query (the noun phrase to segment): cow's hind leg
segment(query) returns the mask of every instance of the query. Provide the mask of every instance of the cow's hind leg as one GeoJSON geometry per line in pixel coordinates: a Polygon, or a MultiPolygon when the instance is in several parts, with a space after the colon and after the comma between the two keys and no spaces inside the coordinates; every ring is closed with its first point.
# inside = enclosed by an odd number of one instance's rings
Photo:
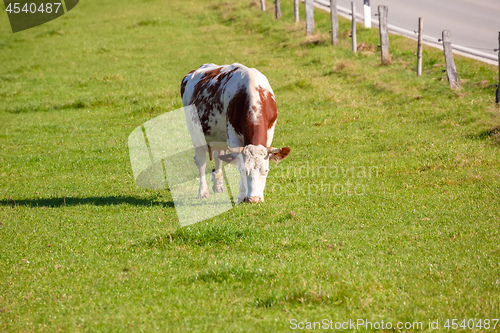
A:
{"type": "Polygon", "coordinates": [[[207,185],[205,173],[206,171],[206,162],[207,160],[206,155],[206,151],[204,147],[196,147],[195,150],[195,158],[194,158],[196,166],[198,167],[200,179],[199,193],[199,197],[200,199],[207,198],[209,195],[208,187],[207,185]]]}
{"type": "Polygon", "coordinates": [[[222,171],[222,161],[221,161],[218,156],[222,153],[218,151],[214,151],[213,153],[215,168],[212,173],[213,189],[214,193],[220,193],[224,191],[224,183],[222,171]]]}

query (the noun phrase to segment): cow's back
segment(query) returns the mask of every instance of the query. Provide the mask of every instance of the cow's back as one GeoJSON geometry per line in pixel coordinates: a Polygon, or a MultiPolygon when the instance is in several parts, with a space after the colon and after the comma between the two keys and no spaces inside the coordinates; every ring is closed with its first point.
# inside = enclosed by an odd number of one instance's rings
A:
{"type": "Polygon", "coordinates": [[[184,106],[195,105],[207,142],[216,141],[236,140],[245,145],[252,143],[266,146],[270,145],[268,131],[273,130],[276,119],[276,105],[273,92],[266,77],[257,70],[246,67],[240,64],[218,66],[214,64],[205,64],[185,76],[181,84],[181,94],[184,106]],[[230,138],[231,134],[238,138],[230,138]]]}

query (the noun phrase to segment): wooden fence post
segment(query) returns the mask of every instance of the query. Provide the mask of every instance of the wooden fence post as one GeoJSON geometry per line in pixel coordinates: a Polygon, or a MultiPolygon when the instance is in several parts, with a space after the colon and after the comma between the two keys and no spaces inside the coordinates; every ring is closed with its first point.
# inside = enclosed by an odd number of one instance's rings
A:
{"type": "Polygon", "coordinates": [[[280,19],[281,17],[281,13],[280,0],[275,0],[275,15],[276,19],[280,19]]]}
{"type": "Polygon", "coordinates": [[[265,0],[260,0],[261,6],[261,11],[263,11],[263,13],[266,9],[265,4],[265,0]]]}
{"type": "Polygon", "coordinates": [[[446,71],[449,83],[451,89],[455,89],[459,88],[458,76],[455,65],[452,50],[450,34],[450,30],[444,30],[442,33],[442,39],[445,58],[446,64],[446,71]]]}
{"type": "Polygon", "coordinates": [[[421,17],[419,18],[418,29],[418,39],[417,58],[417,76],[421,77],[422,73],[422,49],[423,29],[423,18],[421,17]]]}
{"type": "Polygon", "coordinates": [[[330,0],[331,21],[332,33],[332,45],[336,45],[338,44],[339,28],[338,19],[337,4],[337,0],[330,0]]]}
{"type": "Polygon", "coordinates": [[[306,23],[306,32],[308,35],[314,33],[314,5],[313,0],[305,0],[306,23]]]}
{"type": "Polygon", "coordinates": [[[364,0],[364,22],[365,28],[371,28],[371,11],[370,0],[364,0]]]}
{"type": "Polygon", "coordinates": [[[352,50],[355,54],[357,52],[357,48],[356,29],[356,6],[354,1],[351,2],[352,18],[351,30],[352,46],[352,50]]]}
{"type": "Polygon", "coordinates": [[[378,6],[379,26],[381,46],[381,61],[383,65],[387,65],[390,63],[389,44],[389,37],[387,29],[388,7],[384,6],[378,6]]]}
{"type": "Polygon", "coordinates": [[[294,0],[294,15],[295,23],[298,23],[299,21],[299,0],[294,0]]]}
{"type": "Polygon", "coordinates": [[[498,40],[499,46],[497,51],[498,51],[499,70],[499,79],[496,91],[496,102],[497,104],[500,103],[500,33],[499,31],[498,40]]]}

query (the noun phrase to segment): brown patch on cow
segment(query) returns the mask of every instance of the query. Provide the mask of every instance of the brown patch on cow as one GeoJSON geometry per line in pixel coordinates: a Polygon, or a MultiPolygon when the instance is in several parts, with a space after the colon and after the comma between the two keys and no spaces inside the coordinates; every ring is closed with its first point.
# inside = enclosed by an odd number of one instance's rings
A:
{"type": "Polygon", "coordinates": [[[222,83],[226,83],[232,76],[233,73],[240,69],[239,67],[236,67],[231,70],[227,72],[222,73],[218,76],[218,80],[222,82],[223,80],[227,81],[222,83]]]}
{"type": "Polygon", "coordinates": [[[228,105],[227,114],[227,122],[232,125],[236,133],[240,135],[244,136],[244,144],[245,146],[251,143],[250,139],[253,135],[253,128],[250,126],[248,126],[248,117],[250,109],[249,97],[245,88],[242,88],[237,92],[228,105]]]}
{"type": "Polygon", "coordinates": [[[250,107],[249,97],[245,88],[241,89],[233,98],[229,104],[227,113],[228,121],[233,127],[237,134],[244,136],[244,146],[250,144],[267,146],[267,132],[272,126],[276,120],[277,114],[276,104],[273,96],[270,92],[259,86],[256,88],[259,95],[258,109],[254,107],[250,107]],[[257,123],[252,121],[254,111],[260,114],[257,123]]]}
{"type": "Polygon", "coordinates": [[[275,122],[277,118],[277,112],[276,103],[274,97],[271,92],[268,91],[262,87],[258,86],[256,89],[259,95],[259,102],[258,102],[260,110],[253,109],[252,112],[256,112],[259,114],[258,123],[253,123],[251,120],[252,115],[248,111],[247,118],[247,126],[251,128],[250,143],[254,145],[259,145],[267,146],[267,131],[272,127],[275,122]]]}
{"type": "Polygon", "coordinates": [[[194,88],[192,100],[189,103],[196,105],[197,110],[204,134],[209,136],[210,132],[210,127],[208,126],[210,114],[217,112],[222,112],[222,102],[221,98],[222,92],[221,85],[222,83],[219,76],[223,67],[222,66],[206,72],[194,88]]]}
{"type": "Polygon", "coordinates": [[[250,134],[249,140],[249,144],[258,145],[263,145],[265,148],[267,145],[267,137],[266,116],[264,113],[264,109],[261,108],[259,117],[256,123],[251,119],[255,117],[250,113],[260,112],[253,107],[247,114],[247,127],[251,129],[250,134]]]}
{"type": "Polygon", "coordinates": [[[188,76],[196,71],[197,70],[191,70],[183,79],[181,83],[181,87],[180,91],[181,93],[181,97],[182,99],[185,91],[185,88],[188,82],[188,76]]]}
{"type": "Polygon", "coordinates": [[[180,90],[181,96],[181,98],[183,98],[185,90],[185,88],[187,84],[187,76],[185,76],[182,81],[181,84],[180,90]]]}
{"type": "Polygon", "coordinates": [[[291,150],[291,148],[287,146],[288,147],[283,147],[279,153],[277,153],[277,156],[281,159],[282,159],[286,158],[289,154],[291,150]]]}
{"type": "Polygon", "coordinates": [[[213,80],[217,81],[217,77],[220,73],[223,67],[221,67],[223,66],[219,67],[210,71],[207,71],[200,81],[197,85],[197,86],[206,87],[213,80]]]}
{"type": "Polygon", "coordinates": [[[291,148],[287,146],[288,147],[285,147],[281,148],[279,153],[275,153],[270,156],[272,161],[276,164],[278,164],[280,161],[288,156],[291,150],[291,148]]]}
{"type": "Polygon", "coordinates": [[[277,110],[276,103],[274,97],[270,92],[259,86],[257,89],[260,99],[261,111],[262,117],[263,115],[264,125],[265,123],[268,131],[275,122],[277,118],[277,110]]]}

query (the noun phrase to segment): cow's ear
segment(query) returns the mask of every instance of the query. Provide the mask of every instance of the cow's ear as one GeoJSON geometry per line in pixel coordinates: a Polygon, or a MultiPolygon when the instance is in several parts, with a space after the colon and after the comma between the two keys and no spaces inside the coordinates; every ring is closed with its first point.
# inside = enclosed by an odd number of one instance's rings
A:
{"type": "Polygon", "coordinates": [[[223,161],[230,164],[231,163],[237,159],[238,155],[239,154],[234,153],[230,153],[230,154],[223,155],[219,155],[218,158],[223,161]]]}
{"type": "Polygon", "coordinates": [[[276,164],[278,164],[280,161],[288,156],[291,150],[291,148],[289,147],[282,147],[278,153],[271,153],[271,155],[270,156],[272,161],[276,164]]]}

